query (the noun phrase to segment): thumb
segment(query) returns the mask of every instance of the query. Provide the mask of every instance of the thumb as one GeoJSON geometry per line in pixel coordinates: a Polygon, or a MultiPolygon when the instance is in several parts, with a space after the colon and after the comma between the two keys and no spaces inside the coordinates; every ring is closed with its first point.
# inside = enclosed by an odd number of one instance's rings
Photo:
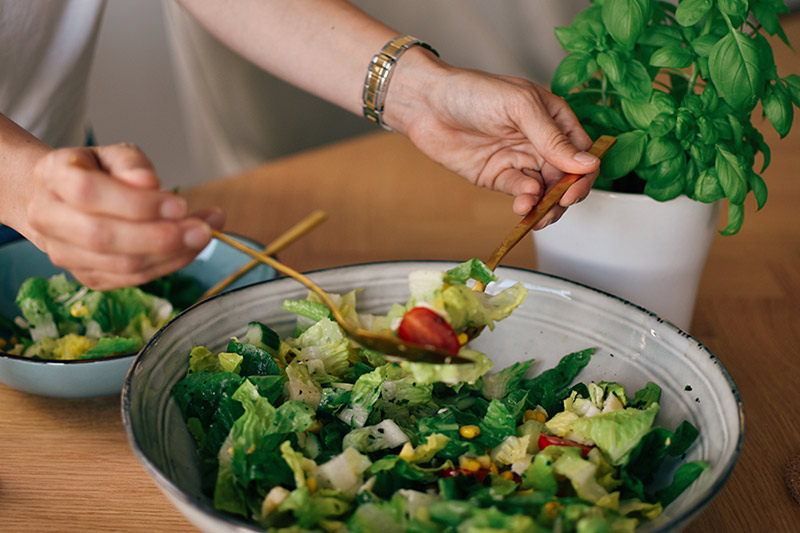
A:
{"type": "Polygon", "coordinates": [[[554,121],[548,117],[545,121],[531,132],[526,134],[545,161],[565,173],[587,174],[597,170],[600,165],[600,159],[590,153],[578,149],[558,127],[554,121]]]}

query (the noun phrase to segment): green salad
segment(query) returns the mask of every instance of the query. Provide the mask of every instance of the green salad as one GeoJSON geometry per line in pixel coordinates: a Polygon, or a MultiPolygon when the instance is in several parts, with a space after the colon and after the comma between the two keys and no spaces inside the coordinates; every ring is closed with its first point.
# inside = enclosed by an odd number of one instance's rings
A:
{"type": "MultiPolygon", "coordinates": [[[[556,366],[530,377],[535,360],[521,361],[495,372],[488,356],[458,345],[458,354],[475,362],[467,364],[394,363],[349,341],[313,294],[305,301],[286,301],[283,308],[299,314],[293,336],[284,339],[264,324],[251,322],[242,338],[232,338],[223,352],[215,353],[200,345],[191,349],[187,374],[171,391],[197,444],[204,489],[217,510],[249,520],[268,531],[375,532],[627,532],[654,518],[708,467],[703,461],[685,462],[676,469],[669,485],[654,486],[655,472],[679,460],[699,434],[688,421],[671,430],[654,426],[661,389],[653,383],[633,392],[614,382],[572,383],[590,360],[593,348],[565,355],[556,366]]],[[[361,327],[449,350],[453,338],[463,344],[463,330],[472,326],[493,327],[523,301],[527,289],[517,283],[492,296],[470,290],[466,283],[471,279],[490,282],[494,274],[476,259],[445,272],[421,271],[409,275],[410,301],[394,305],[387,315],[358,314],[355,291],[337,297],[341,310],[361,327]]]]}
{"type": "Polygon", "coordinates": [[[134,353],[183,306],[190,304],[199,294],[199,288],[192,278],[175,274],[161,278],[140,287],[130,287],[105,291],[92,290],[76,281],[67,278],[65,274],[58,274],[48,278],[30,277],[19,288],[15,302],[21,314],[13,320],[0,316],[0,330],[4,331],[1,348],[8,353],[33,358],[60,360],[88,359],[120,354],[134,353]]]}

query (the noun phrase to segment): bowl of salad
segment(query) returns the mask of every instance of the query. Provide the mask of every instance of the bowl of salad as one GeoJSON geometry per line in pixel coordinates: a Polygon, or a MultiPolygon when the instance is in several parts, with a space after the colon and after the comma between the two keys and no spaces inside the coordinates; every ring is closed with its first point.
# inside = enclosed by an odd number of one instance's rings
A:
{"type": "Polygon", "coordinates": [[[459,264],[444,262],[389,262],[334,268],[310,273],[310,277],[336,297],[343,314],[364,328],[444,349],[456,338],[458,354],[472,362],[465,364],[397,363],[348,341],[321,303],[293,280],[277,279],[236,290],[193,307],[158,332],[140,352],[126,379],[122,396],[124,426],[133,451],[164,494],[195,525],[203,531],[437,532],[536,531],[672,531],[687,525],[721,490],[739,455],[744,435],[742,403],[736,386],[722,364],[701,342],[642,308],[602,292],[555,277],[526,270],[502,267],[494,275],[478,260],[459,264]],[[486,325],[481,336],[464,345],[464,329],[486,325]],[[474,280],[491,281],[485,295],[469,289],[474,280]]]}
{"type": "MultiPolygon", "coordinates": [[[[189,265],[179,271],[139,287],[131,287],[110,291],[95,291],[81,285],[62,269],[52,264],[47,256],[26,239],[18,238],[0,245],[0,263],[4,272],[0,284],[0,382],[28,393],[58,398],[84,398],[119,394],[126,374],[137,352],[154,333],[182,310],[193,305],[206,290],[235,271],[250,259],[245,254],[214,239],[189,265]]],[[[261,264],[234,282],[233,287],[273,278],[276,272],[261,264]]],[[[237,237],[258,249],[262,246],[237,237]]]]}

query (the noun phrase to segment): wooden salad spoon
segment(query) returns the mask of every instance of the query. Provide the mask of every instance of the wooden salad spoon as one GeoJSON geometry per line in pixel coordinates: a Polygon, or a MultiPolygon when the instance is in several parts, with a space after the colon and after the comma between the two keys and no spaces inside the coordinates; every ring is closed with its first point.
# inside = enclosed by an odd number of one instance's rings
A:
{"type": "MultiPolygon", "coordinates": [[[[565,174],[552,188],[547,191],[541,200],[515,227],[492,253],[485,263],[489,269],[493,271],[507,254],[560,200],[572,184],[584,176],[580,174],[565,174]]],[[[607,152],[616,141],[616,137],[604,135],[598,138],[590,148],[588,152],[600,158],[607,152]]],[[[465,331],[470,341],[481,333],[484,327],[472,327],[465,331]]],[[[472,290],[485,291],[485,284],[477,281],[472,290]]]]}
{"type": "MultiPolygon", "coordinates": [[[[461,364],[472,363],[472,360],[428,347],[405,342],[395,337],[374,333],[356,326],[346,319],[328,293],[306,276],[273,258],[236,241],[217,231],[212,229],[213,236],[231,246],[272,267],[276,270],[300,282],[314,292],[329,309],[333,318],[351,339],[366,348],[378,351],[386,355],[388,360],[400,360],[443,364],[450,363],[461,364]]],[[[549,190],[531,212],[518,224],[493,253],[487,263],[490,269],[494,270],[501,260],[560,199],[569,187],[583,175],[567,174],[554,186],[549,190]]],[[[589,151],[600,158],[615,141],[614,137],[602,136],[595,142],[589,151]]],[[[471,340],[484,328],[471,328],[468,332],[471,340]]],[[[484,291],[484,284],[476,284],[475,290],[484,291]]]]}

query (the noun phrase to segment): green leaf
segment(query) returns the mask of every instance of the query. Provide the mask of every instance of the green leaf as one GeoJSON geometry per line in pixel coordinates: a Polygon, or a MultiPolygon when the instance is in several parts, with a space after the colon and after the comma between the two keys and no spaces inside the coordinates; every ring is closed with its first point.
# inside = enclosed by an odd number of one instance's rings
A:
{"type": "Polygon", "coordinates": [[[623,114],[630,124],[639,129],[644,130],[648,129],[651,123],[660,113],[656,105],[651,102],[637,102],[624,99],[620,101],[623,114]]]}
{"type": "Polygon", "coordinates": [[[626,74],[624,79],[619,82],[616,86],[619,92],[627,98],[637,101],[646,102],[650,101],[653,92],[652,81],[648,72],[644,65],[639,60],[632,59],[626,62],[626,74]]]}
{"type": "Polygon", "coordinates": [[[571,27],[558,27],[554,29],[554,31],[556,37],[564,50],[570,52],[590,52],[593,48],[593,44],[585,38],[575,29],[571,27]]]}
{"type": "Polygon", "coordinates": [[[704,144],[709,145],[715,144],[719,138],[719,134],[712,121],[705,116],[701,116],[697,119],[698,135],[704,144]]]}
{"type": "Polygon", "coordinates": [[[748,184],[753,192],[757,202],[757,210],[760,210],[766,203],[768,195],[767,187],[762,177],[751,170],[748,176],[748,184]]]}
{"type": "Polygon", "coordinates": [[[728,114],[727,117],[729,124],[731,128],[731,137],[735,147],[738,151],[741,149],[744,138],[744,132],[743,127],[741,123],[738,118],[731,114],[728,114]]]}
{"type": "Polygon", "coordinates": [[[709,59],[710,76],[713,82],[728,103],[736,109],[742,111],[748,111],[753,108],[761,92],[761,77],[757,47],[752,40],[738,30],[733,30],[715,45],[709,59]]]}
{"type": "Polygon", "coordinates": [[[686,164],[686,156],[681,152],[678,156],[665,160],[658,164],[653,166],[647,167],[641,165],[636,170],[637,174],[648,182],[646,183],[656,189],[674,188],[679,185],[681,190],[683,189],[686,164]]]}
{"type": "Polygon", "coordinates": [[[650,65],[663,68],[675,68],[680,69],[685,68],[691,65],[694,59],[694,53],[685,47],[678,45],[671,45],[659,49],[654,52],[650,59],[650,65]]]}
{"type": "Polygon", "coordinates": [[[682,109],[677,114],[675,132],[677,138],[682,141],[690,139],[696,132],[695,121],[691,113],[682,109]]]}
{"type": "Polygon", "coordinates": [[[692,26],[698,22],[711,10],[712,4],[712,0],[684,0],[678,4],[675,16],[679,24],[686,27],[692,26]]]}
{"type": "Polygon", "coordinates": [[[682,194],[684,189],[684,181],[681,179],[677,179],[663,187],[659,187],[650,182],[645,185],[644,194],[645,194],[658,201],[664,202],[676,198],[682,194]]]}
{"type": "Polygon", "coordinates": [[[725,197],[725,193],[720,183],[716,172],[712,167],[701,172],[697,180],[694,191],[694,196],[696,200],[706,203],[711,203],[725,197]]]}
{"type": "Polygon", "coordinates": [[[792,100],[796,106],[800,107],[800,76],[796,74],[791,74],[782,79],[783,80],[790,92],[792,100]]]}
{"type": "Polygon", "coordinates": [[[620,54],[615,51],[611,50],[607,52],[603,52],[597,55],[596,59],[599,66],[606,74],[613,85],[617,86],[625,78],[627,66],[620,54]]]}
{"type": "Polygon", "coordinates": [[[650,17],[651,5],[650,0],[605,0],[602,5],[602,19],[608,32],[617,43],[628,49],[632,49],[639,37],[643,32],[650,17]]]}
{"type": "Polygon", "coordinates": [[[781,14],[789,13],[789,9],[783,0],[752,0],[750,7],[755,17],[762,25],[769,35],[777,35],[785,44],[791,48],[789,40],[781,26],[778,15],[781,14]]]}
{"type": "Polygon", "coordinates": [[[597,69],[597,64],[594,58],[589,54],[582,52],[573,52],[565,57],[555,70],[551,86],[553,93],[562,96],[566,95],[569,91],[581,85],[587,81],[593,76],[597,69]]]}
{"type": "Polygon", "coordinates": [[[719,41],[719,37],[711,34],[705,34],[695,39],[691,42],[691,46],[695,53],[700,57],[708,57],[710,54],[715,44],[719,41]]]}
{"type": "Polygon", "coordinates": [[[621,114],[616,109],[601,105],[589,105],[573,108],[576,114],[582,123],[589,122],[596,124],[606,131],[627,132],[630,128],[621,114]]]}
{"type": "Polygon", "coordinates": [[[692,158],[699,167],[703,169],[707,168],[713,165],[716,154],[715,147],[699,143],[693,143],[690,148],[690,154],[692,158]]]}
{"type": "Polygon", "coordinates": [[[640,130],[636,130],[618,135],[616,143],[609,150],[603,159],[601,165],[601,175],[607,179],[616,179],[624,176],[633,171],[639,164],[644,154],[647,141],[647,136],[645,132],[640,130]]]}
{"type": "Polygon", "coordinates": [[[720,231],[720,234],[728,236],[737,233],[741,227],[744,219],[744,208],[743,204],[736,204],[729,201],[728,204],[728,222],[726,228],[720,231]]]}
{"type": "Polygon", "coordinates": [[[656,165],[668,159],[674,158],[683,152],[679,143],[675,137],[670,135],[660,137],[651,139],[647,144],[643,163],[648,166],[656,165]]]}
{"type": "Polygon", "coordinates": [[[747,191],[746,166],[741,156],[732,153],[721,145],[716,145],[717,157],[715,161],[715,168],[721,184],[727,198],[734,204],[743,204],[747,191]]]}
{"type": "Polygon", "coordinates": [[[656,492],[656,497],[663,506],[667,506],[683,492],[701,473],[709,468],[708,462],[700,461],[696,461],[683,464],[676,470],[671,485],[656,492]]]}
{"type": "Polygon", "coordinates": [[[781,83],[767,87],[766,94],[762,102],[763,107],[766,115],[781,138],[785,137],[791,128],[793,120],[793,109],[790,95],[788,90],[781,83]]]}
{"type": "Polygon", "coordinates": [[[673,26],[660,25],[648,28],[645,32],[642,33],[638,40],[638,44],[659,47],[663,47],[675,45],[679,45],[683,43],[683,38],[679,29],[673,26]]]}
{"type": "Polygon", "coordinates": [[[762,80],[777,80],[779,76],[778,75],[771,44],[764,36],[759,33],[753,34],[753,42],[756,46],[758,53],[759,68],[762,75],[762,80]]]}
{"type": "Polygon", "coordinates": [[[747,0],[717,0],[717,4],[720,11],[728,15],[742,17],[746,17],[749,11],[749,8],[747,0]]]}
{"type": "Polygon", "coordinates": [[[654,138],[656,137],[660,137],[674,130],[676,124],[676,120],[675,116],[668,113],[659,113],[652,121],[647,129],[648,135],[654,138]]]}

